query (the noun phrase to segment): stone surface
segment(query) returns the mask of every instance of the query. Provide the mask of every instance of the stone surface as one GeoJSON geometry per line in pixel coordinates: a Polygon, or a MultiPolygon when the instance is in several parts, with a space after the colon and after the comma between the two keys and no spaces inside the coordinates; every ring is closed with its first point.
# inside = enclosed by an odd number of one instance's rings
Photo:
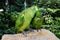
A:
{"type": "Polygon", "coordinates": [[[19,34],[7,34],[3,35],[1,40],[59,40],[53,33],[45,29],[42,29],[37,32],[35,29],[34,32],[26,32],[26,36],[21,33],[19,34]]]}

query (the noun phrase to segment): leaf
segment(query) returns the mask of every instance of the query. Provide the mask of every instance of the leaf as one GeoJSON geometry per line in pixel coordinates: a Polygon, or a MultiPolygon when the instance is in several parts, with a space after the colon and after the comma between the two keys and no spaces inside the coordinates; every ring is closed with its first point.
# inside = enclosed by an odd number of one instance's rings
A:
{"type": "Polygon", "coordinates": [[[54,13],[60,10],[60,9],[55,9],[47,8],[47,10],[53,13],[54,13]]]}

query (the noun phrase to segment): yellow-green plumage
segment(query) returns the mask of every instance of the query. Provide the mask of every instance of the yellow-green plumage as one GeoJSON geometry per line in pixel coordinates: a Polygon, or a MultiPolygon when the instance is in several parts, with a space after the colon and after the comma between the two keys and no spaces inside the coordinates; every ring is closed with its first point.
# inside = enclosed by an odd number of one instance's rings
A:
{"type": "Polygon", "coordinates": [[[33,28],[37,29],[41,27],[43,24],[44,18],[42,16],[41,18],[35,17],[33,21],[33,25],[32,23],[33,27],[33,28]]]}
{"type": "Polygon", "coordinates": [[[33,20],[32,24],[33,28],[37,29],[41,27],[43,24],[44,18],[39,10],[36,12],[36,15],[34,19],[33,20]]]}
{"type": "Polygon", "coordinates": [[[17,29],[17,34],[19,32],[23,32],[27,27],[28,29],[28,25],[29,26],[31,21],[35,14],[36,10],[37,7],[35,6],[33,6],[29,8],[21,12],[23,13],[19,14],[18,18],[17,18],[16,22],[15,26],[16,24],[15,28],[17,29]]]}
{"type": "Polygon", "coordinates": [[[24,20],[24,14],[23,13],[25,12],[22,12],[22,14],[21,12],[17,18],[15,26],[15,31],[17,32],[21,25],[22,27],[24,20]]]}

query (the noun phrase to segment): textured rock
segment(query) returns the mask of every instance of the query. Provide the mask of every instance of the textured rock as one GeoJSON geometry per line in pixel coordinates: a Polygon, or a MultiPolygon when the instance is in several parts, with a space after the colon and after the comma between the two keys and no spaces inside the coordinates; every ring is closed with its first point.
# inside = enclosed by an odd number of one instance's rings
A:
{"type": "Polygon", "coordinates": [[[21,33],[22,34],[12,34],[14,35],[10,34],[7,34],[3,35],[1,40],[59,40],[53,33],[45,29],[42,29],[37,32],[35,29],[34,32],[26,32],[26,36],[21,33]]]}

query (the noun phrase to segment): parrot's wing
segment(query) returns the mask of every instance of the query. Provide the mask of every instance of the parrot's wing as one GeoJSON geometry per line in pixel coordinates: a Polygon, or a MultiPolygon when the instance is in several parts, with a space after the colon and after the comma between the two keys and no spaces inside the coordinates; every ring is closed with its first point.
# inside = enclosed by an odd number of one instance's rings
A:
{"type": "Polygon", "coordinates": [[[21,12],[17,18],[15,26],[15,30],[17,31],[18,30],[21,25],[22,27],[22,25],[24,21],[24,13],[23,15],[24,12],[25,11],[21,12]]]}

